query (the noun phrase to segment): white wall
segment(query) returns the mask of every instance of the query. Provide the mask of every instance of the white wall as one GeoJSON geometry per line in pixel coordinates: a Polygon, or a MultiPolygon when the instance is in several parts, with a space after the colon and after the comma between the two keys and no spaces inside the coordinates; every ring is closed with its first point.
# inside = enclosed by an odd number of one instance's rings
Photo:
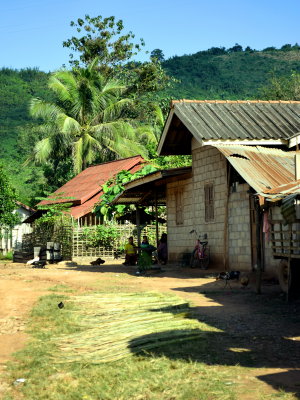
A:
{"type": "MultiPolygon", "coordinates": [[[[24,234],[33,232],[30,224],[21,223],[16,225],[11,229],[7,230],[3,228],[0,233],[0,249],[4,254],[9,251],[19,249],[21,248],[22,244],[22,238],[24,234]]],[[[18,213],[21,221],[25,220],[27,217],[31,215],[31,212],[22,207],[20,207],[13,212],[18,213]]]]}

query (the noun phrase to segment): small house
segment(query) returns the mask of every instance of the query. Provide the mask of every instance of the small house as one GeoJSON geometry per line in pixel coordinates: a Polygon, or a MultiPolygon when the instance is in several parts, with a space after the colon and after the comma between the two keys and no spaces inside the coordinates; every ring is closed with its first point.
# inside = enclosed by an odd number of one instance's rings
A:
{"type": "Polygon", "coordinates": [[[269,192],[276,187],[288,184],[296,179],[297,168],[295,147],[300,139],[300,102],[286,101],[181,101],[172,101],[170,112],[158,148],[159,155],[192,155],[192,167],[190,171],[173,171],[171,175],[161,172],[127,184],[125,192],[117,199],[118,203],[131,201],[138,205],[150,199],[151,193],[157,193],[158,198],[165,199],[167,210],[169,260],[178,262],[184,253],[192,251],[195,239],[190,232],[195,231],[201,235],[207,235],[210,248],[211,264],[216,268],[252,271],[259,263],[267,271],[274,271],[277,267],[278,261],[273,257],[269,223],[271,219],[280,217],[280,209],[273,206],[270,214],[268,204],[269,192]]]}
{"type": "MultiPolygon", "coordinates": [[[[123,170],[126,170],[134,173],[143,167],[145,161],[140,155],[136,156],[104,163],[86,168],[76,176],[54,192],[49,198],[40,202],[37,206],[59,203],[71,203],[70,212],[71,216],[78,222],[78,225],[93,225],[100,222],[92,212],[95,206],[100,200],[103,193],[102,186],[110,179],[123,170]]],[[[31,222],[42,215],[42,211],[38,210],[28,221],[31,222]]]]}
{"type": "Polygon", "coordinates": [[[16,209],[12,212],[18,215],[20,219],[20,223],[11,228],[7,229],[4,228],[0,229],[0,251],[6,254],[8,251],[20,249],[22,246],[23,234],[31,233],[32,229],[29,223],[22,223],[36,211],[28,206],[16,200],[16,209]]]}

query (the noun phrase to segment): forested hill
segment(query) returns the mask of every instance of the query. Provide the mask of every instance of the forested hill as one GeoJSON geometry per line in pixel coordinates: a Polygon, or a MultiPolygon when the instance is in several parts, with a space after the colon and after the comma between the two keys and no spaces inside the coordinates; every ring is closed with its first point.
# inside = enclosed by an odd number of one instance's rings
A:
{"type": "Polygon", "coordinates": [[[19,199],[24,202],[28,202],[31,193],[35,191],[38,176],[43,177],[40,169],[32,166],[23,167],[24,162],[28,156],[29,150],[34,145],[26,140],[22,140],[25,127],[32,122],[28,112],[30,99],[33,97],[49,98],[50,94],[47,88],[47,83],[49,75],[36,69],[26,69],[18,71],[6,68],[3,68],[0,72],[0,140],[1,144],[0,149],[0,161],[4,166],[13,184],[19,193],[19,199]]]}
{"type": "Polygon", "coordinates": [[[277,75],[283,75],[288,74],[292,71],[300,72],[300,49],[298,45],[281,50],[270,48],[263,51],[243,50],[238,45],[226,51],[224,48],[213,48],[206,51],[202,51],[191,55],[175,56],[163,62],[162,64],[169,74],[173,76],[179,80],[174,89],[170,91],[172,96],[177,98],[196,99],[251,99],[259,97],[259,89],[267,84],[268,80],[273,73],[277,75]]]}
{"type": "MultiPolygon", "coordinates": [[[[260,51],[254,51],[248,48],[244,50],[236,44],[232,49],[214,48],[190,55],[176,56],[162,62],[162,66],[171,75],[178,79],[174,87],[160,96],[165,97],[192,99],[251,99],[259,97],[259,89],[267,84],[271,73],[278,75],[289,75],[292,70],[300,72],[300,49],[298,45],[293,46],[287,45],[278,50],[271,48],[260,51]]],[[[24,135],[24,131],[29,124],[37,124],[30,119],[28,112],[29,101],[33,96],[49,100],[50,92],[47,87],[47,82],[49,75],[36,69],[15,70],[4,68],[0,71],[0,159],[5,166],[14,185],[18,191],[20,200],[27,203],[36,193],[36,188],[43,183],[43,173],[41,168],[30,166],[22,166],[34,145],[35,135],[24,135]]]]}

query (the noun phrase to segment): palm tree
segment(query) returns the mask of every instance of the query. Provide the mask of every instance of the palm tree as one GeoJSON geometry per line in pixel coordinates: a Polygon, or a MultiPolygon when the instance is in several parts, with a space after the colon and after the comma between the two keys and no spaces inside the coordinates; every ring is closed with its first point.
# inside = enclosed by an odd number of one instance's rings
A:
{"type": "MultiPolygon", "coordinates": [[[[78,173],[98,158],[105,160],[109,154],[113,153],[117,157],[127,157],[138,154],[147,157],[147,150],[139,141],[140,130],[135,129],[130,123],[123,118],[123,110],[132,104],[132,100],[123,97],[126,88],[116,81],[106,81],[97,70],[97,59],[86,68],[79,68],[71,71],[63,70],[53,73],[49,81],[49,88],[54,91],[57,98],[57,102],[49,103],[39,99],[32,99],[30,106],[31,116],[44,120],[40,127],[45,137],[37,143],[34,150],[34,158],[36,162],[45,163],[58,157],[64,157],[72,152],[74,173],[78,173]]],[[[148,131],[146,131],[147,140],[154,141],[155,137],[148,131]]]]}

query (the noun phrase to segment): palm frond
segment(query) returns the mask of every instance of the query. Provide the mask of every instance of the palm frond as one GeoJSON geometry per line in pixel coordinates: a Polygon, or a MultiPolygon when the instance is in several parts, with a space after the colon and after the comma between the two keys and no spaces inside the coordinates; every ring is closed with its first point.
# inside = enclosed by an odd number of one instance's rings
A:
{"type": "Polygon", "coordinates": [[[73,100],[73,93],[72,88],[76,87],[76,82],[71,72],[69,71],[58,71],[51,75],[51,76],[49,80],[49,86],[57,95],[60,100],[60,101],[64,102],[69,101],[67,102],[72,102],[73,100]]]}
{"type": "Polygon", "coordinates": [[[112,103],[103,110],[102,118],[103,122],[110,122],[115,120],[119,118],[126,107],[133,105],[133,100],[131,99],[126,98],[112,103]]]}
{"type": "Polygon", "coordinates": [[[49,160],[51,153],[53,149],[51,141],[52,140],[48,137],[43,139],[36,143],[34,150],[34,158],[37,163],[45,163],[49,160]]]}
{"type": "Polygon", "coordinates": [[[118,140],[119,137],[126,137],[126,138],[134,140],[136,137],[135,131],[133,127],[128,123],[123,121],[117,121],[113,122],[105,123],[94,126],[91,128],[94,135],[99,141],[101,139],[99,138],[107,137],[111,139],[112,140],[118,140]]]}
{"type": "Polygon", "coordinates": [[[157,125],[161,128],[163,128],[165,120],[164,117],[161,107],[156,103],[154,103],[152,104],[153,110],[154,118],[156,125],[157,125]]]}
{"type": "Polygon", "coordinates": [[[46,121],[51,121],[54,123],[56,120],[58,115],[62,113],[62,109],[57,105],[53,103],[49,103],[37,98],[35,98],[30,101],[30,114],[35,118],[40,118],[46,121]]]}
{"type": "Polygon", "coordinates": [[[121,158],[131,157],[132,156],[140,154],[143,158],[147,159],[148,157],[148,152],[146,148],[141,144],[131,140],[123,137],[118,139],[119,140],[110,140],[112,139],[105,137],[104,142],[105,146],[111,151],[116,154],[121,158]]]}
{"type": "Polygon", "coordinates": [[[139,141],[141,141],[145,143],[153,143],[157,144],[158,142],[158,140],[152,127],[148,125],[143,125],[145,126],[139,126],[135,129],[138,142],[139,141]]]}
{"type": "Polygon", "coordinates": [[[81,131],[81,127],[79,123],[75,119],[64,114],[60,114],[57,119],[59,129],[60,129],[62,133],[70,134],[72,135],[77,136],[79,135],[81,131]]]}
{"type": "Polygon", "coordinates": [[[83,152],[85,161],[87,164],[91,164],[95,159],[97,155],[98,152],[102,150],[102,147],[100,143],[88,133],[85,133],[83,137],[83,152]]]}

